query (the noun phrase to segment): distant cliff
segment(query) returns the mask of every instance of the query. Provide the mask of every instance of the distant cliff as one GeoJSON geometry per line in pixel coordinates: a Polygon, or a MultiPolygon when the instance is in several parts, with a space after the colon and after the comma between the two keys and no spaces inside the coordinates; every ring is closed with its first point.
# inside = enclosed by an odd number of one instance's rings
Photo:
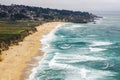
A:
{"type": "Polygon", "coordinates": [[[81,23],[85,23],[89,22],[94,21],[94,18],[98,17],[90,13],[86,12],[75,11],[63,10],[51,9],[47,8],[35,7],[20,5],[12,5],[8,6],[4,5],[0,5],[0,19],[11,20],[24,20],[39,21],[61,21],[68,22],[81,23]]]}

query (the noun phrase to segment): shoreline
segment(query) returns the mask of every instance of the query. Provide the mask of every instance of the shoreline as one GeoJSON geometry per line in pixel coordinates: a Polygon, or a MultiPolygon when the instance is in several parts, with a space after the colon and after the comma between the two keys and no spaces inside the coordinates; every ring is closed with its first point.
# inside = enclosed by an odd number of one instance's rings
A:
{"type": "Polygon", "coordinates": [[[32,70],[33,68],[38,66],[38,62],[42,60],[44,56],[44,54],[40,49],[37,54],[33,56],[32,56],[30,61],[26,62],[26,66],[21,73],[20,78],[19,80],[25,80],[29,78],[29,76],[32,72],[32,70]],[[38,60],[38,58],[39,58],[39,59],[38,60]]]}
{"type": "MultiPolygon", "coordinates": [[[[37,61],[34,62],[34,60],[32,58],[38,55],[42,58],[44,54],[44,53],[40,51],[39,53],[39,48],[41,48],[41,45],[40,40],[42,39],[43,35],[46,35],[47,34],[56,27],[60,24],[64,24],[66,22],[47,22],[49,23],[45,23],[37,27],[35,28],[37,28],[37,32],[33,33],[33,34],[26,37],[25,38],[23,41],[24,42],[19,42],[19,45],[10,46],[10,49],[6,51],[4,51],[2,52],[4,60],[1,62],[0,63],[0,80],[20,80],[22,74],[23,75],[24,75],[24,73],[23,69],[24,71],[28,66],[30,69],[30,71],[32,67],[30,68],[29,65],[26,65],[30,63],[29,62],[33,61],[33,63],[36,63],[37,61]]],[[[26,76],[24,76],[22,76],[24,77],[26,76]]]]}

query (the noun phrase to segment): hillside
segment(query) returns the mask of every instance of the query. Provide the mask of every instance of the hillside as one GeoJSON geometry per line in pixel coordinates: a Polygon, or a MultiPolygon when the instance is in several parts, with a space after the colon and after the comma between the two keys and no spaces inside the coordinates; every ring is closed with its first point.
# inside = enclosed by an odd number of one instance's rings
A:
{"type": "Polygon", "coordinates": [[[11,6],[0,5],[0,19],[11,20],[13,21],[18,20],[24,20],[39,21],[61,21],[68,22],[81,23],[85,23],[93,21],[96,16],[90,13],[86,12],[75,11],[63,10],[51,9],[47,8],[35,7],[20,5],[9,5],[11,6]]]}

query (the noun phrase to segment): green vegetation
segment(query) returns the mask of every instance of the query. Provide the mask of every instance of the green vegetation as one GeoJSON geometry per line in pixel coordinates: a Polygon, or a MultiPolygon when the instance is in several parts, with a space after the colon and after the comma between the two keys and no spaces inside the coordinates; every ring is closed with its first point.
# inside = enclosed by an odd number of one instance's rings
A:
{"type": "Polygon", "coordinates": [[[0,51],[0,61],[2,61],[3,60],[1,50],[0,51]]]}
{"type": "Polygon", "coordinates": [[[75,11],[63,10],[51,9],[47,8],[35,7],[20,5],[12,5],[8,6],[4,5],[0,5],[0,19],[13,21],[20,20],[24,20],[39,21],[59,21],[68,22],[81,23],[85,23],[89,22],[94,21],[94,20],[97,16],[87,12],[75,11]]]}
{"type": "Polygon", "coordinates": [[[37,22],[25,21],[15,21],[13,22],[9,21],[5,21],[1,20],[0,23],[0,51],[8,49],[10,45],[18,44],[18,42],[23,40],[25,36],[29,35],[30,33],[31,35],[30,31],[35,32],[36,30],[35,26],[39,25],[41,23],[37,22]]]}

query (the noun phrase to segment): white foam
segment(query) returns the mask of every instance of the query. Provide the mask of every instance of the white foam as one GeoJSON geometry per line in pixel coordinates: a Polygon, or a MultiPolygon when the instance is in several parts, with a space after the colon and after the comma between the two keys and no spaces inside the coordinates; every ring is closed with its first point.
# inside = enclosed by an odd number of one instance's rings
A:
{"type": "MultiPolygon", "coordinates": [[[[64,61],[60,62],[56,60],[60,58],[57,57],[61,54],[59,53],[54,53],[56,54],[49,63],[49,67],[55,70],[56,69],[66,69],[64,70],[71,69],[69,70],[74,69],[76,69],[76,67],[72,67],[74,66],[68,64],[62,63],[64,61]]],[[[62,57],[62,59],[63,59],[63,58],[62,57]]],[[[67,58],[66,59],[67,61],[67,58]]]]}
{"type": "Polygon", "coordinates": [[[80,68],[81,77],[84,79],[88,78],[87,77],[87,73],[89,73],[91,71],[86,69],[87,68],[82,68],[81,70],[80,68]]]}
{"type": "Polygon", "coordinates": [[[84,55],[74,54],[58,54],[57,56],[56,54],[55,60],[60,63],[62,63],[64,59],[64,63],[73,63],[86,61],[90,61],[103,60],[107,60],[105,58],[101,57],[88,56],[84,55]]]}
{"type": "MultiPolygon", "coordinates": [[[[73,67],[67,64],[57,63],[56,60],[56,54],[51,61],[49,63],[49,67],[55,70],[56,69],[62,69],[73,68],[73,67]]],[[[57,54],[58,54],[58,53],[57,52],[57,54]]]]}
{"type": "Polygon", "coordinates": [[[110,65],[111,64],[107,63],[106,62],[105,67],[101,68],[103,69],[107,69],[110,65]]]}
{"type": "Polygon", "coordinates": [[[89,35],[87,36],[94,37],[98,35],[96,35],[89,35]]]}
{"type": "Polygon", "coordinates": [[[57,52],[54,54],[58,55],[56,54],[61,54],[57,52]]]}
{"type": "Polygon", "coordinates": [[[37,67],[32,69],[32,73],[30,74],[28,79],[25,80],[35,80],[35,75],[37,72],[37,67]]]}
{"type": "Polygon", "coordinates": [[[46,53],[47,53],[51,50],[49,50],[51,45],[50,46],[50,42],[54,39],[56,39],[55,33],[58,29],[61,25],[62,27],[62,24],[59,25],[48,34],[43,36],[44,37],[40,40],[42,45],[42,46],[41,50],[46,53]]]}
{"type": "Polygon", "coordinates": [[[89,46],[100,46],[107,45],[111,45],[113,43],[107,42],[98,41],[94,41],[93,40],[92,45],[89,46]]]}
{"type": "Polygon", "coordinates": [[[107,49],[99,48],[93,48],[91,47],[89,48],[91,52],[98,52],[106,50],[107,49]]]}
{"type": "Polygon", "coordinates": [[[98,20],[95,20],[97,24],[101,24],[103,22],[103,18],[99,18],[98,20]]]}
{"type": "Polygon", "coordinates": [[[66,74],[66,76],[64,80],[87,80],[87,76],[90,71],[88,69],[84,68],[77,68],[73,70],[67,70],[65,74],[66,74]]]}
{"type": "Polygon", "coordinates": [[[107,77],[116,75],[118,73],[109,71],[98,70],[92,69],[91,68],[90,73],[91,74],[87,75],[87,79],[85,80],[98,80],[99,78],[104,79],[107,77]]]}
{"type": "Polygon", "coordinates": [[[64,44],[59,47],[63,49],[68,49],[72,47],[70,44],[64,44]]]}
{"type": "Polygon", "coordinates": [[[81,27],[86,27],[84,26],[79,24],[75,24],[71,26],[74,28],[81,27]]]}
{"type": "Polygon", "coordinates": [[[116,72],[112,72],[108,71],[98,70],[90,68],[84,68],[86,67],[82,68],[77,68],[74,70],[68,70],[68,72],[66,72],[66,75],[65,80],[95,80],[102,79],[106,79],[106,77],[113,76],[117,74],[116,72]]]}

